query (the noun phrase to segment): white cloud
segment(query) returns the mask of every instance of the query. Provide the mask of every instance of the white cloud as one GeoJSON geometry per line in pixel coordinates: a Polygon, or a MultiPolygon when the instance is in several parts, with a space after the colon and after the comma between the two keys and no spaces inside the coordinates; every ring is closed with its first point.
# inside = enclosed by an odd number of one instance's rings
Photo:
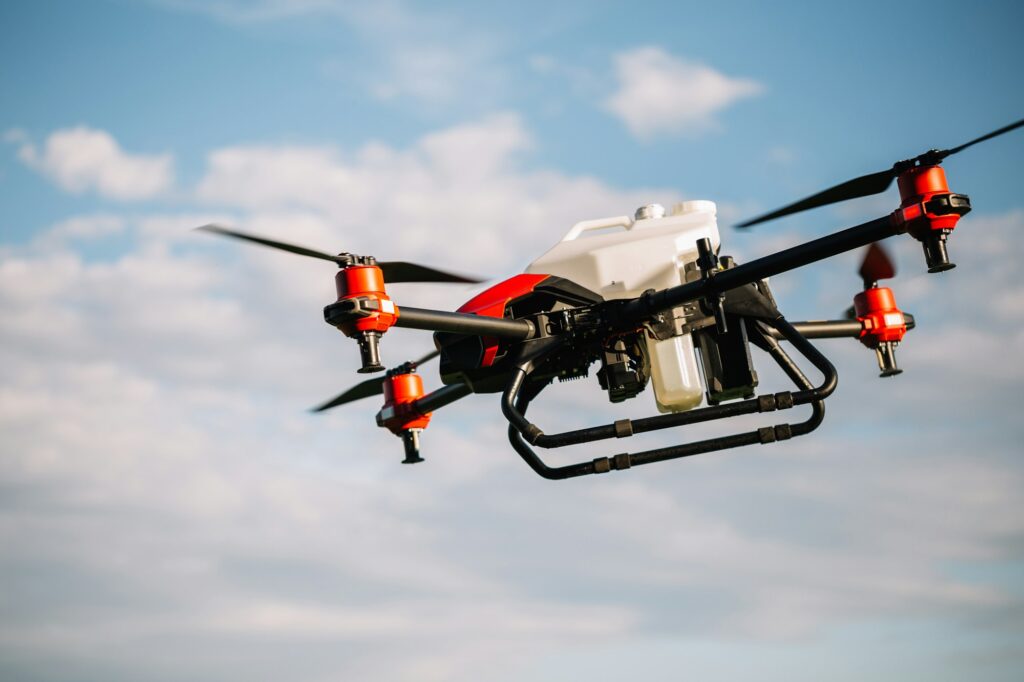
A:
{"type": "Polygon", "coordinates": [[[461,110],[479,110],[481,104],[501,100],[507,89],[507,67],[498,57],[507,39],[477,22],[470,22],[466,14],[435,7],[425,11],[413,3],[392,1],[350,2],[335,0],[278,0],[198,2],[194,0],[159,0],[167,8],[200,13],[222,22],[237,25],[277,22],[313,17],[346,30],[345,43],[358,43],[357,56],[331,57],[322,62],[322,73],[330,78],[358,88],[381,101],[412,101],[432,109],[458,104],[461,110]]]}
{"type": "Polygon", "coordinates": [[[495,276],[519,268],[551,246],[572,224],[582,219],[629,213],[637,206],[656,200],[669,205],[679,194],[671,189],[619,190],[591,178],[524,169],[521,159],[532,147],[532,138],[517,115],[504,113],[425,135],[408,149],[400,150],[372,143],[348,156],[332,148],[245,146],[217,150],[209,155],[208,171],[198,186],[198,195],[204,202],[234,210],[245,209],[266,216],[268,212],[301,211],[314,213],[326,221],[322,233],[307,233],[326,249],[341,248],[393,258],[417,259],[495,276]]]}
{"type": "MultiPolygon", "coordinates": [[[[519,120],[506,114],[427,135],[406,149],[374,144],[349,154],[331,148],[256,146],[213,150],[198,195],[226,216],[195,211],[172,215],[85,216],[55,225],[54,237],[0,254],[0,487],[3,491],[0,578],[7,589],[0,646],[3,659],[124,677],[258,678],[283,667],[300,679],[478,680],[541,662],[556,649],[591,652],[652,637],[728,640],[732,652],[744,642],[804,637],[873,619],[985,618],[1019,602],[1011,593],[948,567],[981,566],[1021,551],[1023,488],[1012,419],[1020,373],[984,372],[969,408],[934,410],[962,390],[978,359],[966,353],[916,354],[928,337],[939,351],[947,325],[923,325],[906,342],[907,359],[927,366],[879,389],[869,351],[835,341],[843,381],[822,431],[808,438],[559,484],[541,481],[508,449],[495,396],[480,396],[441,410],[424,436],[426,464],[403,468],[398,440],[372,425],[373,399],[315,418],[301,410],[356,381],[354,345],[323,325],[319,309],[330,300],[332,269],[321,263],[188,232],[189,226],[234,215],[239,227],[328,249],[342,247],[502,274],[552,243],[577,219],[622,213],[650,200],[671,201],[665,190],[624,190],[596,180],[524,167],[531,137],[519,120]],[[121,254],[88,257],[83,243],[112,236],[124,240],[121,254]],[[970,432],[977,412],[992,415],[982,435],[970,432]]],[[[958,227],[980,239],[963,239],[961,267],[915,301],[941,317],[976,316],[980,348],[1021,329],[1016,312],[998,318],[988,306],[963,307],[993,290],[1012,292],[1019,279],[1011,264],[985,263],[999,243],[1018,244],[1021,213],[958,227]]],[[[590,381],[556,385],[543,426],[620,417],[590,381]]],[[[397,329],[383,340],[386,360],[413,357],[428,337],[397,329]]],[[[394,292],[402,300],[458,305],[466,290],[410,287],[394,292]]],[[[689,431],[607,444],[614,452],[667,444],[693,434],[689,431]]],[[[598,455],[589,449],[549,455],[562,461],[598,455]]],[[[644,395],[625,409],[647,414],[652,402],[644,395]]],[[[808,271],[794,275],[805,288],[814,284],[808,271]]]]}
{"type": "Polygon", "coordinates": [[[21,140],[17,155],[24,163],[48,177],[65,190],[80,194],[91,190],[103,196],[119,200],[138,200],[151,198],[167,191],[172,186],[174,176],[173,159],[170,154],[148,155],[126,153],[114,138],[106,131],[81,126],[56,131],[48,136],[40,151],[31,141],[21,140]]]}
{"type": "Polygon", "coordinates": [[[617,54],[614,61],[619,88],[604,101],[605,108],[621,120],[636,137],[647,139],[659,134],[697,133],[716,127],[715,115],[738,100],[758,94],[764,90],[763,85],[750,79],[729,77],[707,66],[678,58],[657,47],[638,48],[617,54]]]}
{"type": "Polygon", "coordinates": [[[95,214],[84,216],[77,216],[60,222],[39,236],[36,241],[41,245],[53,245],[69,240],[91,240],[108,237],[122,233],[125,228],[125,219],[121,216],[110,214],[95,214]]]}

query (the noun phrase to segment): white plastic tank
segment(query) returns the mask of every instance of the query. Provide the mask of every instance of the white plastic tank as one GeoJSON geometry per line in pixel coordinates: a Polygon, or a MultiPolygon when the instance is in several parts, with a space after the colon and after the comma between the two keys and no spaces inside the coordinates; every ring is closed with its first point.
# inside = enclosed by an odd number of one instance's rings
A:
{"type": "MultiPolygon", "coordinates": [[[[684,282],[684,266],[697,260],[696,241],[707,237],[716,251],[720,244],[715,203],[710,201],[687,201],[675,205],[667,216],[663,207],[654,204],[638,208],[635,217],[621,216],[580,222],[573,226],[560,242],[528,266],[526,273],[548,274],[566,278],[602,295],[606,299],[632,298],[649,289],[664,289],[684,282]]],[[[703,391],[691,336],[686,334],[659,341],[649,336],[647,342],[651,363],[651,379],[658,409],[663,412],[688,410],[700,405],[703,399],[703,391]]]]}

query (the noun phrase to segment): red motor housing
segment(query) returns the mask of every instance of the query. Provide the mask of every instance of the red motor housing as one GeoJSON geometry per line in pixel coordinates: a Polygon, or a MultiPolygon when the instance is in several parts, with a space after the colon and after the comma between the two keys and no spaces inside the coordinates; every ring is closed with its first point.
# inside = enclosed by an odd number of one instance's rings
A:
{"type": "Polygon", "coordinates": [[[854,307],[857,318],[862,325],[860,340],[865,346],[873,349],[883,342],[900,342],[907,331],[905,318],[901,310],[897,307],[892,290],[886,287],[873,287],[859,293],[854,297],[854,307]]]}
{"type": "Polygon", "coordinates": [[[858,320],[862,326],[859,338],[864,345],[874,350],[882,377],[894,376],[902,372],[896,364],[895,349],[907,331],[906,318],[896,304],[892,289],[874,286],[867,289],[856,295],[854,299],[854,309],[858,320]]]}
{"type": "Polygon", "coordinates": [[[387,295],[382,270],[371,261],[367,263],[348,265],[339,270],[335,278],[338,301],[335,305],[345,304],[344,321],[336,326],[347,336],[355,338],[359,345],[362,366],[358,371],[362,373],[382,371],[384,367],[380,362],[378,342],[381,336],[398,321],[399,310],[387,295]]]}
{"type": "Polygon", "coordinates": [[[386,428],[402,439],[405,452],[403,463],[416,463],[424,460],[419,453],[419,433],[429,425],[431,414],[419,412],[416,408],[416,401],[424,395],[423,383],[420,376],[412,372],[390,373],[384,378],[383,389],[385,404],[376,416],[377,425],[386,428]]]}
{"type": "Polygon", "coordinates": [[[393,433],[400,436],[403,431],[413,429],[425,429],[430,422],[431,413],[422,414],[415,409],[414,402],[424,395],[422,378],[414,373],[402,373],[388,376],[384,379],[383,392],[385,402],[383,407],[377,416],[377,422],[379,426],[389,429],[393,433]]]}
{"type": "Polygon", "coordinates": [[[898,176],[897,181],[901,197],[901,203],[908,230],[916,238],[921,239],[931,230],[953,230],[962,214],[957,212],[945,213],[936,212],[950,207],[949,198],[963,196],[953,194],[949,189],[944,169],[938,165],[924,165],[907,169],[898,176]],[[920,208],[914,211],[915,206],[920,208]]]}
{"type": "Polygon", "coordinates": [[[397,322],[399,311],[387,294],[382,271],[377,265],[350,265],[339,270],[335,278],[338,301],[351,300],[359,304],[359,309],[366,314],[337,326],[347,336],[352,336],[357,332],[370,331],[384,333],[397,322]]]}
{"type": "Polygon", "coordinates": [[[949,260],[946,248],[946,239],[962,216],[971,210],[970,199],[965,195],[952,193],[949,189],[943,168],[936,163],[927,163],[923,161],[921,165],[906,168],[899,173],[897,180],[901,198],[901,208],[892,215],[897,223],[905,224],[905,230],[922,243],[929,272],[941,272],[956,267],[949,260]]]}

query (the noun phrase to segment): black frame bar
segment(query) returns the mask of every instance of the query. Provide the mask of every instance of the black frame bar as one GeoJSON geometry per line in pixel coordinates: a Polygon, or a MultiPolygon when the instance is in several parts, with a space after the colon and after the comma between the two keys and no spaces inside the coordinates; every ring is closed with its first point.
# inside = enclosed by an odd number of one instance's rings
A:
{"type": "Polygon", "coordinates": [[[621,322],[627,325],[688,302],[706,298],[716,297],[724,292],[774,276],[904,232],[905,225],[889,215],[784,250],[725,270],[715,272],[712,276],[693,282],[662,290],[649,292],[627,302],[619,312],[621,322]]]}
{"type": "Polygon", "coordinates": [[[757,443],[764,444],[807,434],[817,428],[824,418],[824,401],[837,387],[838,375],[833,365],[791,324],[781,317],[764,322],[770,329],[774,329],[823,373],[824,381],[815,388],[767,330],[764,335],[769,353],[801,390],[764,395],[738,402],[636,420],[620,420],[612,424],[550,435],[545,434],[524,416],[529,404],[544,388],[535,389],[532,396],[520,393],[531,371],[557,348],[521,357],[502,396],[502,410],[509,422],[509,439],[512,446],[536,473],[550,481],[629,468],[640,465],[757,443]],[[809,420],[795,424],[782,424],[736,434],[631,454],[627,453],[556,467],[546,465],[529,445],[555,448],[613,438],[620,438],[643,432],[761,412],[769,412],[806,404],[813,405],[809,420]]]}
{"type": "MultiPolygon", "coordinates": [[[[811,339],[844,338],[858,338],[863,330],[862,324],[857,320],[849,320],[800,321],[791,323],[804,338],[811,339]]],[[[914,329],[916,325],[915,317],[908,313],[903,313],[906,326],[908,330],[914,329]]],[[[770,329],[769,331],[775,340],[784,338],[778,330],[770,329]]]]}
{"type": "Polygon", "coordinates": [[[463,383],[457,383],[444,386],[423,396],[415,401],[413,405],[414,409],[420,414],[424,414],[435,411],[473,393],[468,385],[463,383]]]}
{"type": "Polygon", "coordinates": [[[465,313],[450,312],[402,306],[399,309],[399,316],[395,326],[416,329],[521,340],[530,339],[534,334],[534,326],[529,320],[498,318],[465,313]]]}

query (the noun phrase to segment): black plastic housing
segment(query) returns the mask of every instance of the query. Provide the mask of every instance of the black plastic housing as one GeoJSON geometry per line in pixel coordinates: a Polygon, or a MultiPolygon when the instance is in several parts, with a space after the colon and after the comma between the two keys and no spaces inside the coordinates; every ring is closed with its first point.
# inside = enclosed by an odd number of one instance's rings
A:
{"type": "Polygon", "coordinates": [[[693,334],[699,354],[707,388],[707,400],[710,405],[716,405],[729,400],[753,397],[758,383],[758,376],[753,366],[745,319],[736,315],[726,315],[727,331],[723,334],[714,326],[696,330],[693,334]]]}

